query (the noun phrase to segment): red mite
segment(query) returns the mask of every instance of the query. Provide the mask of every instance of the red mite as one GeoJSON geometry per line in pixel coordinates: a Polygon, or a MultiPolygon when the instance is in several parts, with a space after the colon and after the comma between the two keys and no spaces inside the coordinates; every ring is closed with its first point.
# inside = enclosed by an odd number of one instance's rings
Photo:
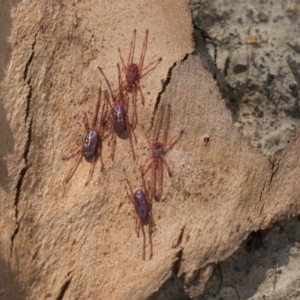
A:
{"type": "Polygon", "coordinates": [[[111,86],[106,76],[101,68],[99,66],[98,68],[105,80],[109,89],[112,101],[111,103],[107,94],[105,98],[111,110],[111,117],[107,123],[111,137],[108,144],[110,145],[112,142],[111,158],[114,159],[115,146],[116,142],[116,135],[119,135],[127,131],[129,137],[130,145],[133,157],[135,160],[135,154],[132,141],[132,133],[134,137],[136,143],[136,137],[133,131],[133,125],[129,122],[127,114],[128,102],[128,97],[126,98],[123,92],[123,89],[121,81],[121,74],[119,64],[117,64],[118,72],[119,90],[118,94],[114,94],[112,90],[111,86]]]}
{"type": "Polygon", "coordinates": [[[122,65],[123,70],[126,74],[126,81],[122,83],[124,90],[132,93],[132,102],[134,106],[134,117],[136,113],[137,90],[139,91],[141,96],[142,104],[145,102],[144,97],[139,81],[143,76],[145,71],[155,67],[163,59],[160,58],[149,64],[145,67],[143,66],[144,62],[147,45],[148,37],[148,30],[146,30],[146,34],[144,39],[141,53],[139,63],[137,64],[133,62],[135,45],[136,37],[136,30],[134,30],[133,35],[130,46],[130,49],[126,65],[121,53],[121,49],[118,49],[120,58],[122,65]]]}
{"type": "MultiPolygon", "coordinates": [[[[78,145],[68,153],[71,155],[76,152],[77,158],[74,163],[71,169],[65,179],[67,183],[73,175],[77,167],[83,156],[88,160],[91,160],[91,166],[90,170],[89,175],[85,184],[87,186],[92,176],[93,171],[97,160],[100,155],[100,160],[103,169],[103,162],[102,158],[101,149],[102,145],[101,140],[103,138],[105,130],[104,125],[105,114],[106,108],[105,104],[103,105],[102,110],[100,122],[100,126],[97,130],[96,125],[100,108],[101,98],[101,89],[99,88],[98,96],[98,100],[96,106],[94,115],[92,121],[91,126],[89,126],[88,120],[86,114],[84,114],[83,122],[86,130],[86,135],[84,140],[78,147],[78,145]]],[[[67,159],[67,157],[63,157],[63,159],[67,159]]]]}
{"type": "Polygon", "coordinates": [[[152,141],[146,133],[145,134],[148,144],[151,150],[151,155],[147,158],[142,167],[143,176],[147,171],[151,166],[151,186],[152,192],[156,201],[160,200],[162,192],[163,170],[163,164],[167,168],[169,176],[173,176],[172,175],[170,168],[164,156],[169,149],[173,146],[183,132],[183,130],[172,138],[167,142],[167,136],[169,124],[170,112],[170,105],[167,106],[167,112],[164,123],[163,131],[163,135],[162,142],[158,141],[159,126],[161,122],[162,111],[163,107],[161,110],[154,126],[152,141]]]}
{"type": "Polygon", "coordinates": [[[150,248],[150,254],[149,259],[151,259],[153,255],[153,251],[152,236],[154,223],[152,214],[151,209],[151,196],[146,187],[145,181],[142,175],[143,183],[143,189],[137,189],[134,194],[124,169],[125,179],[129,188],[129,193],[127,189],[127,194],[130,200],[134,206],[136,214],[136,230],[138,238],[139,236],[139,229],[142,228],[143,238],[143,259],[145,260],[146,237],[145,236],[144,225],[148,224],[148,228],[150,248]]]}

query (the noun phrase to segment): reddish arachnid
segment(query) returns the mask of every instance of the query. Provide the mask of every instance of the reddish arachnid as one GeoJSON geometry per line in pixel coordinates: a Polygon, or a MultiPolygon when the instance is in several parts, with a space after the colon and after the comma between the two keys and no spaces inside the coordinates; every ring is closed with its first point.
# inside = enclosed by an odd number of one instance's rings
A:
{"type": "MultiPolygon", "coordinates": [[[[78,146],[70,151],[70,155],[77,154],[77,157],[71,169],[65,179],[67,183],[73,175],[77,167],[83,156],[88,160],[91,160],[91,166],[87,180],[85,186],[88,184],[92,176],[93,172],[98,156],[100,156],[101,166],[101,170],[103,167],[103,163],[101,151],[101,139],[103,138],[105,130],[104,126],[105,112],[105,102],[102,108],[101,118],[100,122],[100,126],[97,130],[96,125],[98,116],[100,108],[101,96],[101,89],[99,88],[98,96],[98,100],[96,106],[94,115],[92,121],[91,125],[90,127],[88,121],[86,113],[84,115],[83,121],[86,131],[86,135],[84,141],[78,146]]],[[[67,159],[64,156],[63,159],[67,159]]]]}
{"type": "Polygon", "coordinates": [[[129,193],[127,189],[126,190],[127,194],[130,200],[134,206],[136,214],[136,230],[138,238],[139,236],[139,231],[141,227],[143,235],[143,259],[145,260],[146,237],[145,236],[144,225],[148,224],[148,228],[150,248],[150,254],[149,259],[151,259],[153,255],[153,251],[152,236],[154,223],[152,214],[151,209],[151,196],[148,190],[147,190],[144,178],[142,175],[143,185],[143,189],[138,189],[133,193],[131,186],[124,170],[125,175],[125,179],[127,182],[129,189],[129,193]]]}
{"type": "Polygon", "coordinates": [[[107,125],[109,129],[111,137],[108,144],[112,143],[112,148],[110,156],[113,160],[114,157],[115,148],[116,140],[116,135],[120,135],[125,132],[127,132],[129,137],[130,145],[132,151],[133,157],[135,160],[135,155],[132,140],[132,133],[136,141],[135,135],[133,131],[132,124],[128,120],[127,112],[128,110],[128,96],[125,100],[125,96],[123,92],[123,88],[121,82],[121,76],[120,67],[118,63],[117,65],[118,71],[119,91],[117,95],[114,94],[111,87],[109,82],[104,73],[100,67],[97,67],[103,76],[106,82],[110,92],[112,100],[111,104],[109,97],[106,97],[106,101],[111,109],[111,117],[108,121],[107,125]]]}
{"type": "Polygon", "coordinates": [[[169,166],[164,156],[164,155],[170,148],[178,139],[183,132],[183,130],[178,134],[172,138],[167,142],[167,136],[169,124],[170,112],[170,105],[168,105],[163,127],[163,135],[162,142],[158,141],[159,126],[161,122],[162,112],[162,108],[154,126],[152,140],[150,140],[149,136],[145,133],[146,138],[149,146],[151,150],[151,155],[147,158],[142,167],[144,175],[151,165],[151,186],[152,192],[156,201],[160,200],[162,192],[163,176],[163,164],[165,165],[168,171],[169,176],[172,176],[171,171],[169,166]]]}
{"type": "Polygon", "coordinates": [[[134,116],[135,114],[137,94],[137,90],[139,90],[142,100],[143,105],[144,103],[144,96],[142,90],[140,86],[139,81],[143,75],[141,74],[152,66],[153,68],[163,59],[160,58],[144,67],[143,66],[144,62],[148,36],[148,31],[147,29],[141,52],[139,63],[138,65],[133,63],[133,59],[135,46],[136,34],[136,30],[134,30],[133,36],[131,41],[129,54],[126,66],[120,49],[118,49],[123,69],[126,74],[126,80],[123,84],[125,90],[132,92],[132,100],[134,107],[134,116]]]}

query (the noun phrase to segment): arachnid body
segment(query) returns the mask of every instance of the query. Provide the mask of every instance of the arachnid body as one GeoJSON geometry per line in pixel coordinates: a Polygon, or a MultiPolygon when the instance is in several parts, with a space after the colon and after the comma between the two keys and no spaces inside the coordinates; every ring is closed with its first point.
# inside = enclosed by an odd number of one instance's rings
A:
{"type": "Polygon", "coordinates": [[[122,56],[120,48],[118,49],[120,58],[122,65],[122,67],[126,75],[126,79],[123,83],[124,89],[132,93],[132,101],[134,108],[134,114],[135,116],[136,107],[137,93],[139,90],[142,100],[142,104],[144,104],[144,96],[139,82],[144,72],[150,68],[150,67],[154,68],[163,58],[160,58],[149,64],[145,67],[143,67],[147,45],[148,35],[148,30],[146,30],[146,34],[143,43],[142,50],[140,56],[139,63],[137,64],[133,62],[134,53],[136,37],[136,30],[134,30],[133,35],[130,46],[130,49],[126,65],[122,56]]]}
{"type": "Polygon", "coordinates": [[[108,80],[102,69],[99,66],[98,68],[105,80],[109,89],[112,101],[112,104],[108,96],[106,97],[106,101],[111,110],[111,118],[108,120],[107,125],[110,134],[110,138],[108,144],[112,144],[111,154],[111,158],[114,159],[115,146],[116,142],[116,135],[120,135],[127,131],[129,137],[130,145],[132,152],[134,160],[135,158],[135,154],[133,146],[132,137],[132,133],[136,142],[136,138],[133,131],[133,125],[129,122],[127,114],[128,108],[128,98],[124,94],[122,85],[121,80],[121,73],[119,64],[117,64],[118,72],[119,89],[118,94],[114,93],[108,80]]]}
{"type": "Polygon", "coordinates": [[[162,194],[163,176],[163,164],[166,168],[170,177],[172,175],[171,170],[164,156],[169,149],[173,146],[183,132],[183,130],[178,134],[172,138],[167,142],[167,137],[169,125],[170,111],[170,105],[168,105],[166,114],[163,126],[163,133],[162,142],[158,141],[159,126],[161,122],[162,112],[162,108],[154,126],[152,139],[144,132],[149,146],[151,150],[151,155],[147,158],[142,167],[143,173],[144,175],[151,166],[151,186],[152,192],[156,201],[160,200],[162,194]]]}
{"type": "Polygon", "coordinates": [[[138,238],[139,236],[139,232],[140,228],[142,229],[143,239],[143,259],[145,260],[146,237],[145,234],[144,225],[148,225],[148,231],[150,248],[150,252],[149,259],[151,259],[153,255],[153,251],[152,236],[154,224],[153,218],[151,210],[151,196],[146,186],[144,179],[142,175],[143,183],[143,189],[137,189],[133,194],[133,191],[129,181],[124,170],[125,175],[125,179],[129,188],[129,193],[127,188],[126,190],[127,194],[130,200],[134,206],[136,215],[136,230],[138,238]]]}
{"type": "MultiPolygon", "coordinates": [[[[86,160],[91,161],[91,165],[88,177],[85,186],[87,186],[92,176],[95,165],[98,158],[100,156],[101,166],[101,170],[103,167],[103,163],[101,151],[102,143],[102,139],[104,135],[105,130],[104,126],[105,112],[105,103],[103,104],[102,109],[100,123],[100,127],[96,129],[96,125],[100,108],[101,100],[101,90],[99,87],[98,95],[98,99],[95,110],[93,118],[90,126],[88,120],[86,113],[84,115],[83,121],[86,133],[84,140],[81,144],[70,151],[69,155],[76,155],[76,159],[73,165],[65,179],[67,183],[73,175],[79,163],[84,156],[86,160]]],[[[63,159],[67,159],[64,156],[63,159]]]]}

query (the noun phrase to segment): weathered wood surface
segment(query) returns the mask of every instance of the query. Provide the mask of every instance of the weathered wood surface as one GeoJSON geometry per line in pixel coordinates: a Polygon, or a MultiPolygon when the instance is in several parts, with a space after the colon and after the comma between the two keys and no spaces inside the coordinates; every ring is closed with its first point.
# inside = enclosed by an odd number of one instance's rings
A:
{"type": "Polygon", "coordinates": [[[180,62],[193,49],[192,34],[188,3],[184,1],[149,1],[141,3],[76,2],[50,1],[46,2],[22,2],[12,12],[13,23],[11,39],[12,55],[0,88],[3,105],[1,109],[1,188],[0,251],[5,271],[3,278],[17,286],[3,290],[3,298],[16,292],[23,294],[26,299],[56,298],[77,299],[144,299],[152,294],[173,274],[174,264],[192,296],[199,294],[213,263],[228,257],[251,231],[266,227],[276,220],[300,214],[299,189],[297,183],[299,142],[298,137],[281,157],[271,160],[252,147],[233,126],[230,114],[221,98],[214,80],[204,69],[198,56],[190,55],[180,62]],[[101,66],[116,88],[117,80],[118,46],[126,55],[134,27],[137,29],[137,56],[147,27],[150,33],[145,62],[161,57],[163,61],[141,80],[146,100],[146,106],[138,105],[139,122],[135,132],[139,141],[135,146],[137,161],[132,160],[128,140],[117,139],[115,162],[110,161],[107,140],[103,144],[103,156],[105,167],[101,174],[99,161],[89,186],[84,186],[91,165],[84,159],[67,185],[63,180],[75,160],[63,161],[62,156],[82,138],[84,131],[82,120],[84,112],[91,114],[94,110],[99,84],[103,89],[107,87],[96,66],[101,66]],[[150,152],[140,126],[150,129],[156,107],[168,104],[172,106],[169,137],[184,129],[184,134],[166,156],[174,175],[170,178],[164,177],[164,201],[152,203],[155,226],[153,237],[154,253],[152,260],[142,261],[142,238],[136,238],[133,206],[126,197],[123,167],[130,175],[130,180],[136,189],[141,186],[138,169],[150,152]],[[166,81],[169,69],[170,78],[166,89],[162,91],[161,80],[166,81]]]}

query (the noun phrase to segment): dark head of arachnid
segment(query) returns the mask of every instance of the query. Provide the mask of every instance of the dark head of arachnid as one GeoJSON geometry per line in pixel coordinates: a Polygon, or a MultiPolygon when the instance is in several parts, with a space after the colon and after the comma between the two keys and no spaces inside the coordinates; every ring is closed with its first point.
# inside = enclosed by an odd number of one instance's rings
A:
{"type": "Polygon", "coordinates": [[[157,158],[164,154],[164,151],[162,143],[158,142],[154,142],[152,146],[152,155],[157,158]]]}
{"type": "Polygon", "coordinates": [[[139,69],[137,65],[133,63],[132,63],[128,66],[126,74],[126,80],[129,86],[132,86],[137,80],[138,82],[139,76],[139,69]]]}

